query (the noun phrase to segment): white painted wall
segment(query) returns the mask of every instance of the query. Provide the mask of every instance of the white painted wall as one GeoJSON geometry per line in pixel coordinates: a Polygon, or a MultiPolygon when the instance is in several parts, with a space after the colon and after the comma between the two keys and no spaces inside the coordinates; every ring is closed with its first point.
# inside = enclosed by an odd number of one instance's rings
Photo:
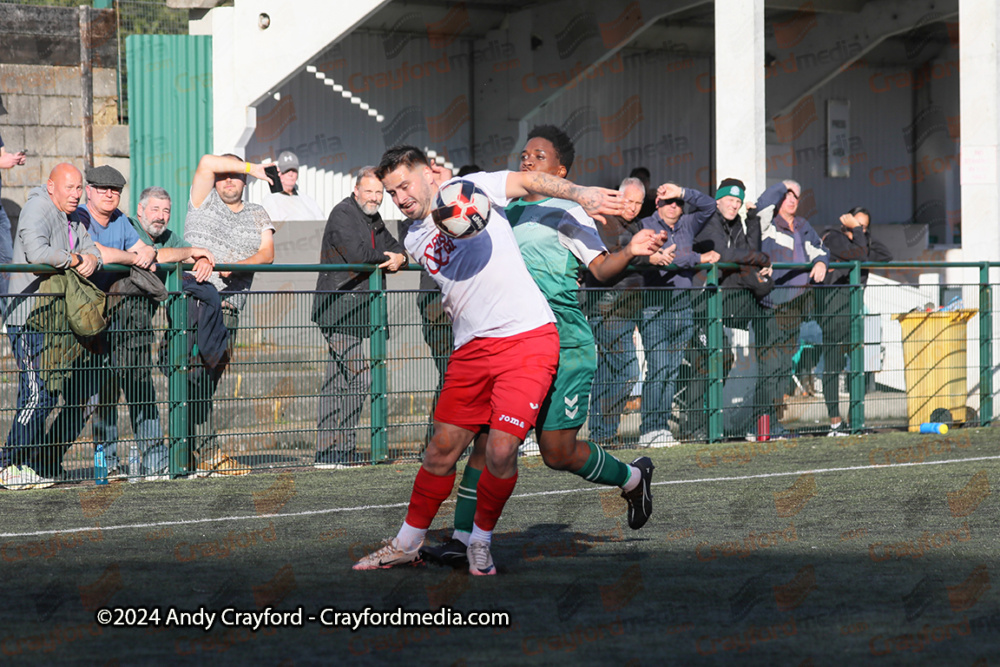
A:
{"type": "Polygon", "coordinates": [[[191,23],[191,34],[211,34],[213,38],[214,152],[218,153],[233,152],[240,155],[256,124],[255,102],[276,88],[302,65],[390,0],[356,0],[332,3],[328,0],[236,0],[234,6],[213,8],[201,21],[191,23]],[[270,25],[266,30],[259,27],[261,13],[270,16],[270,25]]]}

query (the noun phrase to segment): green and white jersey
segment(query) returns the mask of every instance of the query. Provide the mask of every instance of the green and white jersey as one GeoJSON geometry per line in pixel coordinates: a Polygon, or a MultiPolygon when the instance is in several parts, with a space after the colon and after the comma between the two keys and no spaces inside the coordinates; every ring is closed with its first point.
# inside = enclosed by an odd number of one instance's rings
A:
{"type": "Polygon", "coordinates": [[[594,222],[578,204],[568,200],[548,198],[534,202],[517,200],[508,204],[506,211],[527,269],[546,298],[555,315],[562,348],[593,345],[593,334],[578,302],[578,271],[581,266],[586,267],[598,256],[607,251],[594,222]]]}

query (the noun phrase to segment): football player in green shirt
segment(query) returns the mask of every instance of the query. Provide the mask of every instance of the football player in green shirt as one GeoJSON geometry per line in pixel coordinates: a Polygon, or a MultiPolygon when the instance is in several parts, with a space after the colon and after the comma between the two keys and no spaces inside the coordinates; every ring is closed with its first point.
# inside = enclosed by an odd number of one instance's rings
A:
{"type": "MultiPolygon", "coordinates": [[[[595,443],[577,439],[578,431],[586,421],[591,387],[596,366],[596,350],[593,334],[577,299],[579,267],[586,267],[600,280],[612,279],[626,269],[632,257],[652,255],[661,248],[665,235],[642,229],[623,249],[609,254],[592,219],[573,201],[531,196],[509,203],[507,213],[526,266],[554,312],[560,340],[560,358],[556,377],[540,413],[536,429],[539,450],[546,465],[556,470],[566,470],[594,483],[620,487],[628,505],[628,524],[633,529],[642,528],[652,512],[650,484],[653,466],[649,457],[639,457],[628,466],[595,443]]],[[[454,537],[442,545],[420,549],[426,559],[456,566],[465,564],[465,551],[475,514],[477,481],[484,464],[485,453],[476,445],[465,468],[457,496],[454,537]]],[[[570,138],[557,127],[546,125],[534,127],[521,154],[521,171],[538,171],[566,178],[576,153],[570,138]]]]}

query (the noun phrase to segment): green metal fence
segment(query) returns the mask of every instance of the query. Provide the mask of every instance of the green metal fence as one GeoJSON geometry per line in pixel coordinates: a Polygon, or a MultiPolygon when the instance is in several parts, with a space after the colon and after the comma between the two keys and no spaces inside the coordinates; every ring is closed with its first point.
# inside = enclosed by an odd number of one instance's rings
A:
{"type": "MultiPolygon", "coordinates": [[[[350,296],[364,308],[321,330],[312,320],[315,291],[251,291],[241,311],[223,314],[233,332],[223,362],[213,370],[200,352],[191,295],[184,292],[183,265],[166,267],[169,299],[160,307],[140,297],[110,298],[104,351],[77,359],[66,371],[84,381],[51,412],[44,440],[21,444],[41,449],[46,472],[67,481],[93,479],[93,443],[115,440],[118,470],[136,476],[128,461],[134,447],[142,457],[142,477],[240,473],[253,469],[313,465],[327,449],[344,449],[344,463],[361,464],[418,458],[429,436],[430,417],[452,341],[438,293],[386,288],[385,274],[366,265],[218,266],[260,273],[314,273],[326,269],[368,273],[370,292],[350,296]],[[90,431],[53,426],[75,409],[91,422],[90,431]],[[361,341],[352,359],[342,355],[342,333],[361,341]],[[371,380],[367,391],[352,383],[361,371],[371,380]],[[138,303],[145,314],[122,315],[138,303]],[[342,372],[347,379],[340,386],[329,379],[342,372]]],[[[580,434],[612,446],[635,446],[644,431],[663,426],[679,439],[713,442],[756,435],[762,414],[799,435],[825,435],[830,428],[829,411],[837,411],[854,434],[873,428],[916,428],[924,421],[946,421],[956,425],[987,425],[993,420],[993,284],[987,263],[894,263],[890,265],[833,264],[851,273],[847,287],[810,286],[790,300],[776,287],[776,308],[762,307],[740,291],[718,286],[723,266],[708,266],[691,290],[581,291],[581,302],[592,322],[598,345],[598,368],[590,404],[591,415],[580,434]],[[965,279],[945,285],[893,284],[877,279],[862,287],[863,269],[965,270],[965,279]],[[948,310],[926,311],[927,302],[937,307],[943,294],[961,296],[948,310]]],[[[0,430],[8,434],[16,417],[19,382],[24,376],[11,349],[11,327],[0,345],[0,430]]],[[[52,272],[44,266],[6,266],[2,270],[52,272]]]]}

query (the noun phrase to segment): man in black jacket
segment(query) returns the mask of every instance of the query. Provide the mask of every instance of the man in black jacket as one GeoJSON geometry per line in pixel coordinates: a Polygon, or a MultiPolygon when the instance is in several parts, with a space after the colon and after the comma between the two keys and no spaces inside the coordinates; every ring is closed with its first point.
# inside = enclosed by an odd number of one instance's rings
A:
{"type": "MultiPolygon", "coordinates": [[[[816,291],[818,318],[823,335],[824,361],[823,392],[831,424],[828,436],[841,436],[849,433],[839,411],[839,374],[844,369],[846,356],[849,352],[850,330],[850,269],[833,269],[827,273],[825,285],[816,291]]],[[[823,236],[823,240],[830,252],[832,262],[892,262],[892,255],[886,246],[871,238],[869,228],[870,216],[866,208],[856,207],[840,217],[841,227],[828,229],[823,236]]],[[[861,285],[867,284],[868,270],[863,270],[861,274],[861,285]]]]}
{"type": "MultiPolygon", "coordinates": [[[[594,334],[597,351],[597,368],[594,376],[589,419],[590,438],[600,444],[612,443],[617,435],[621,417],[634,385],[641,375],[633,336],[641,313],[643,278],[641,273],[623,273],[606,282],[599,280],[586,270],[583,274],[585,287],[590,288],[584,292],[585,311],[594,334]]],[[[610,253],[627,245],[642,226],[639,214],[643,204],[646,190],[642,181],[635,177],[627,177],[619,186],[624,208],[621,216],[606,216],[606,223],[598,226],[599,235],[610,253]]],[[[637,257],[633,264],[643,264],[637,257]]]]}
{"type": "MultiPolygon", "coordinates": [[[[759,302],[773,287],[770,277],[772,272],[770,258],[761,251],[761,228],[759,219],[751,207],[745,220],[738,215],[745,196],[745,184],[738,179],[727,178],[722,180],[715,194],[717,210],[709,219],[697,236],[693,247],[696,252],[716,251],[720,256],[720,262],[740,265],[740,269],[721,269],[722,316],[724,325],[736,329],[748,330],[753,327],[759,348],[770,332],[769,313],[759,302]]],[[[755,389],[754,403],[758,405],[771,405],[773,392],[768,383],[760,380],[762,374],[759,369],[755,389]]],[[[732,363],[727,363],[727,375],[732,363]]]]}
{"type": "MultiPolygon", "coordinates": [[[[365,345],[371,333],[369,304],[372,296],[368,289],[369,273],[349,271],[328,271],[319,273],[311,318],[319,325],[329,347],[330,357],[325,372],[319,399],[317,467],[341,467],[356,462],[356,427],[370,388],[370,372],[365,345]]],[[[359,171],[353,193],[331,210],[323,236],[320,260],[321,264],[377,264],[380,269],[395,272],[406,263],[405,251],[387,230],[378,212],[383,196],[383,188],[372,167],[364,167],[359,171]]]]}

